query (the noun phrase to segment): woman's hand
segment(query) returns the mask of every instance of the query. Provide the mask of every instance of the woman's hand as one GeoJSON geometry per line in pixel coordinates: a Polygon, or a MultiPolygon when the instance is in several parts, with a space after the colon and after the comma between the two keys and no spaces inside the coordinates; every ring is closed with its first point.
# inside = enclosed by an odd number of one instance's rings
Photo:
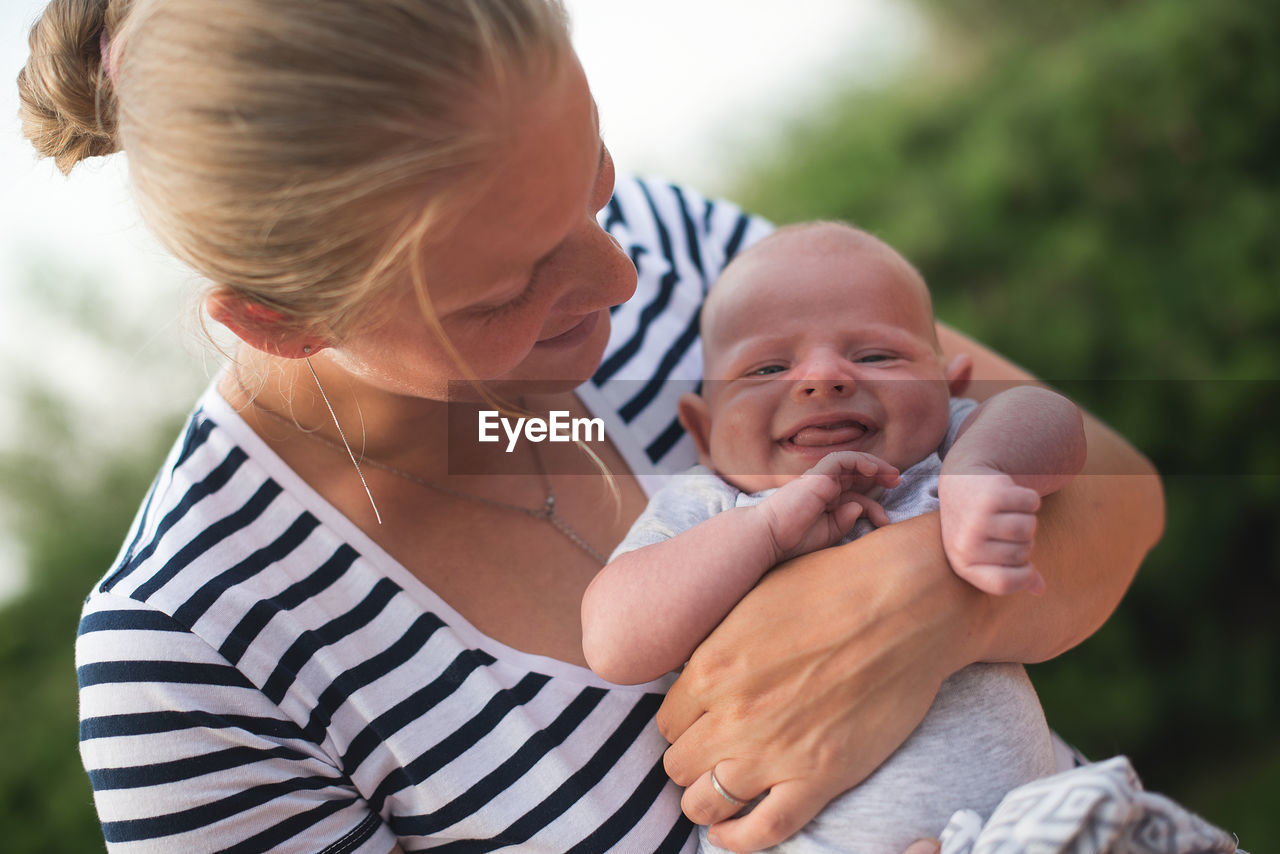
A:
{"type": "Polygon", "coordinates": [[[658,726],[673,745],[666,754],[666,768],[673,781],[686,787],[683,811],[696,823],[710,824],[719,845],[735,850],[755,850],[777,843],[797,831],[838,794],[863,780],[901,744],[924,716],[945,677],[976,659],[985,642],[975,629],[983,595],[953,575],[942,556],[937,514],[929,514],[878,530],[851,544],[803,556],[766,576],[696,651],[658,713],[658,726]],[[735,820],[736,807],[712,787],[711,770],[723,788],[743,802],[769,792],[750,813],[735,820]]]}

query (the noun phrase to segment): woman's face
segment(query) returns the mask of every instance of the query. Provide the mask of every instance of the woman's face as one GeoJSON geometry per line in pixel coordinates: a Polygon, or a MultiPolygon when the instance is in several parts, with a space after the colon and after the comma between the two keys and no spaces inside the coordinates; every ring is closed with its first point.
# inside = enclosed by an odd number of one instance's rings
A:
{"type": "MultiPolygon", "coordinates": [[[[487,113],[500,133],[495,155],[483,167],[485,175],[461,216],[431,244],[423,261],[430,301],[443,330],[469,370],[496,393],[567,390],[588,379],[598,365],[610,333],[609,308],[630,298],[636,286],[636,271],[621,247],[598,225],[595,216],[612,195],[615,168],[601,138],[597,111],[579,61],[571,54],[548,79],[520,80],[502,107],[487,113]]],[[[350,338],[329,351],[330,358],[361,379],[389,392],[447,400],[450,382],[465,376],[421,311],[412,286],[407,283],[390,297],[393,301],[386,323],[350,338]]]]}

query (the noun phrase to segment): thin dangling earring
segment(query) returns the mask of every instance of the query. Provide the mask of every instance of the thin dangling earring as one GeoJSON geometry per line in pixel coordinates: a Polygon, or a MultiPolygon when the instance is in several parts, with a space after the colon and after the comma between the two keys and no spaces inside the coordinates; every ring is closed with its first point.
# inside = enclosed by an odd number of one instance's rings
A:
{"type": "Polygon", "coordinates": [[[342,428],[337,418],[336,413],[328,397],[310,360],[312,348],[309,344],[303,347],[304,358],[329,412],[345,448],[357,472],[369,500],[378,524],[382,524],[381,516],[356,456],[354,454],[342,428]]]}

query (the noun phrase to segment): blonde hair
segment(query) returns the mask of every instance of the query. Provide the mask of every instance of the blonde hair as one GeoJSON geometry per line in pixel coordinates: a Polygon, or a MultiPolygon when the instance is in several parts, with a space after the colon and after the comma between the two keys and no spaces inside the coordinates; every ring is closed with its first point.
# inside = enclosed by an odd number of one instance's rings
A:
{"type": "Polygon", "coordinates": [[[570,51],[566,14],[556,0],[52,0],[30,34],[30,57],[19,77],[23,131],[40,153],[53,158],[64,173],[83,159],[124,149],[138,205],[149,226],[169,249],[217,286],[283,314],[293,326],[342,332],[369,318],[369,307],[380,290],[408,276],[421,287],[421,250],[442,218],[451,216],[492,139],[483,117],[486,104],[504,96],[506,81],[551,68],[570,51]],[[99,46],[109,44],[108,76],[99,46]]]}

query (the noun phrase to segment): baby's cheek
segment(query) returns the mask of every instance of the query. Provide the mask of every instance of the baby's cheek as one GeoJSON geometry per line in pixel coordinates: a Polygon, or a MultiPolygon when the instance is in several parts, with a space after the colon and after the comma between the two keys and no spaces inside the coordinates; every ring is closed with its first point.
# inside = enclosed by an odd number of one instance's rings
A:
{"type": "Polygon", "coordinates": [[[712,423],[711,451],[718,470],[731,473],[744,473],[751,468],[752,445],[750,432],[738,417],[729,416],[712,423]]]}

